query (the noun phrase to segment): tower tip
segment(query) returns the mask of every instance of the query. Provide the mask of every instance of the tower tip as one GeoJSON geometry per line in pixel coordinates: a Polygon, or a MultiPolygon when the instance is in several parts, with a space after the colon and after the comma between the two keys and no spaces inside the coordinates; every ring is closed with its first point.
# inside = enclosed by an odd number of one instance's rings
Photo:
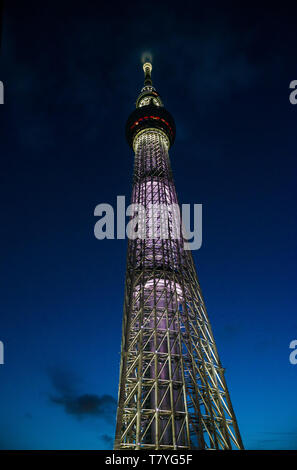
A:
{"type": "Polygon", "coordinates": [[[143,69],[145,78],[144,83],[145,86],[152,86],[152,81],[151,76],[152,66],[151,62],[145,62],[143,65],[143,69]]]}
{"type": "Polygon", "coordinates": [[[143,65],[143,70],[145,74],[149,73],[150,74],[152,70],[152,66],[151,62],[145,62],[143,65]]]}

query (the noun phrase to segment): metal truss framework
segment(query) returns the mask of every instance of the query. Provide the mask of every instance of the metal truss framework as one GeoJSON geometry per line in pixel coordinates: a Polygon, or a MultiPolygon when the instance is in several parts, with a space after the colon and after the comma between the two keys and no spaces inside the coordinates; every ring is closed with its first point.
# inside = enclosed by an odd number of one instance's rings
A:
{"type": "MultiPolygon", "coordinates": [[[[119,391],[116,432],[114,449],[242,449],[243,446],[224,376],[198,280],[191,252],[184,249],[183,238],[173,237],[174,214],[169,212],[167,238],[155,237],[129,239],[128,246],[119,391]]],[[[132,202],[148,208],[152,204],[172,205],[178,203],[168,154],[169,142],[165,133],[160,129],[148,128],[138,134],[134,140],[135,160],[132,202]]],[[[148,211],[145,216],[148,228],[154,216],[148,211]]],[[[160,225],[160,213],[153,222],[160,225]]]]}

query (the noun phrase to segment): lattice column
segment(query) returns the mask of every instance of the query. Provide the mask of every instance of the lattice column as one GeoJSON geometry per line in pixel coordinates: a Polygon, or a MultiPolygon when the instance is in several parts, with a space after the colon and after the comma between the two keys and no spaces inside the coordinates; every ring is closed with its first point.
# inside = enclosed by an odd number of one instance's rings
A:
{"type": "Polygon", "coordinates": [[[127,121],[127,137],[135,152],[134,178],[132,200],[138,207],[139,222],[144,228],[140,237],[128,240],[128,247],[120,377],[115,449],[230,449],[243,447],[224,377],[224,372],[219,359],[192,257],[191,252],[184,249],[182,234],[182,223],[179,219],[178,203],[169,160],[168,150],[174,139],[175,128],[173,119],[165,109],[158,95],[150,83],[143,88],[137,103],[137,108],[127,121]]]}

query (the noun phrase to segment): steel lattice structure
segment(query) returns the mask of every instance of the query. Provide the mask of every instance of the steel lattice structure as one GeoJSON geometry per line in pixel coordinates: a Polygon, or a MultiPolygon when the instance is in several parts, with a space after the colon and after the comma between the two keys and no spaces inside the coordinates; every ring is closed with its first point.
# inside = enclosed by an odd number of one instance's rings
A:
{"type": "MultiPolygon", "coordinates": [[[[119,390],[117,419],[114,449],[242,449],[243,446],[224,376],[192,257],[191,250],[184,250],[184,240],[174,233],[176,211],[172,210],[178,203],[168,153],[175,136],[174,120],[165,108],[151,81],[151,63],[144,64],[145,82],[136,103],[136,109],[129,117],[126,128],[127,138],[135,153],[134,176],[132,202],[146,209],[143,217],[145,230],[143,236],[128,240],[128,245],[119,390]],[[162,211],[147,210],[157,203],[168,213],[167,236],[154,230],[161,228],[162,211]],[[153,225],[153,232],[149,230],[153,225]]],[[[183,226],[181,222],[178,226],[180,234],[183,226]]]]}

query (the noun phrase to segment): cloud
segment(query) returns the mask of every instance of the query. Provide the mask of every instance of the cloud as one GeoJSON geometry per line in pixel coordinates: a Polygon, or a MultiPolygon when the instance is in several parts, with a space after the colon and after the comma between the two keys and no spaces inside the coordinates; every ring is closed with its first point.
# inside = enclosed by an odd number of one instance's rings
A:
{"type": "Polygon", "coordinates": [[[77,389],[78,385],[81,381],[78,376],[71,371],[66,369],[52,367],[48,369],[48,374],[51,382],[54,388],[62,395],[70,395],[74,394],[76,389],[77,389]]]}
{"type": "Polygon", "coordinates": [[[108,394],[100,395],[92,393],[79,393],[78,388],[78,383],[81,382],[78,377],[68,371],[52,368],[48,372],[51,382],[57,393],[53,394],[50,394],[50,402],[54,404],[62,406],[67,414],[74,416],[79,419],[86,417],[97,417],[102,419],[108,423],[112,423],[115,417],[117,402],[115,398],[108,394]]]}
{"type": "Polygon", "coordinates": [[[100,396],[93,394],[81,394],[83,395],[71,396],[67,395],[56,397],[58,396],[51,396],[50,398],[51,402],[55,404],[62,405],[66,413],[73,415],[79,418],[86,416],[97,416],[107,421],[112,423],[116,408],[116,400],[112,396],[108,395],[104,395],[100,396]]]}
{"type": "MultiPolygon", "coordinates": [[[[151,25],[155,19],[155,11],[146,11],[139,22],[139,11],[130,5],[123,13],[124,19],[120,23],[112,8],[107,7],[104,15],[97,15],[95,6],[92,14],[78,12],[73,5],[69,16],[69,9],[55,2],[60,15],[55,15],[55,8],[51,9],[51,21],[39,21],[34,23],[34,29],[24,31],[23,15],[18,18],[10,8],[7,13],[4,54],[5,69],[15,71],[7,78],[9,93],[6,106],[12,107],[10,124],[16,137],[22,146],[36,151],[63,145],[76,134],[83,140],[94,140],[98,134],[99,120],[103,126],[114,120],[114,109],[110,104],[114,98],[119,108],[127,109],[129,100],[133,100],[142,85],[143,75],[140,65],[140,55],[144,61],[156,55],[153,78],[159,75],[160,81],[156,80],[156,86],[168,84],[168,96],[175,96],[177,86],[184,98],[180,100],[187,109],[193,101],[204,107],[205,113],[209,108],[210,98],[212,103],[228,99],[233,90],[249,87],[258,76],[258,67],[248,58],[248,48],[254,39],[250,30],[240,37],[226,26],[227,18],[218,12],[219,18],[214,24],[214,17],[202,18],[199,10],[179,18],[169,5],[158,5],[159,14],[167,19],[160,29],[151,34],[151,25]],[[25,42],[26,55],[19,55],[19,35],[25,42]],[[59,46],[56,46],[52,36],[53,24],[59,46]],[[65,31],[63,15],[67,16],[67,35],[65,31]],[[99,48],[95,45],[106,43],[108,47],[99,48]],[[124,18],[130,22],[129,29],[124,18]],[[141,40],[135,42],[135,36],[141,40]],[[54,64],[56,72],[52,73],[54,64]],[[37,42],[36,35],[41,39],[37,42]]],[[[45,9],[36,7],[42,19],[45,9]]],[[[51,160],[54,152],[49,152],[51,160]]],[[[159,92],[166,91],[164,86],[159,92]]]]}
{"type": "Polygon", "coordinates": [[[100,436],[100,439],[106,444],[111,447],[112,447],[113,443],[113,438],[110,436],[106,434],[104,434],[100,436]]]}

